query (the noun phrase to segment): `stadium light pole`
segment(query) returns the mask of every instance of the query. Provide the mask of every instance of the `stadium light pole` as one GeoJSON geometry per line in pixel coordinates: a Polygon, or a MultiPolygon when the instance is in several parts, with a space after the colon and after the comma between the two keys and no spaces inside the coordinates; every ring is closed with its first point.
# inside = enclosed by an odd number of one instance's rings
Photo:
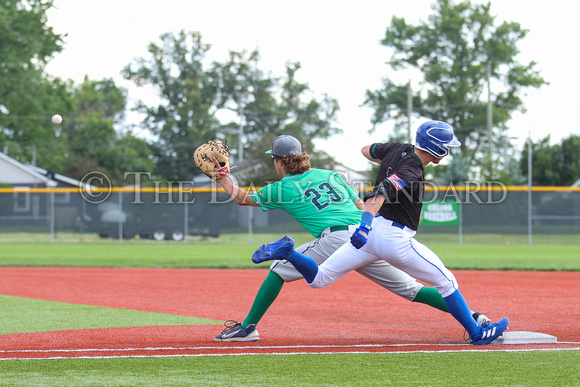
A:
{"type": "MultiPolygon", "coordinates": [[[[244,124],[244,111],[242,107],[240,111],[239,142],[239,146],[238,155],[239,153],[238,159],[239,157],[238,163],[242,164],[243,158],[243,146],[244,124]]],[[[248,205],[248,239],[250,244],[253,243],[253,207],[248,205]]]]}
{"type": "Polygon", "coordinates": [[[244,126],[244,113],[243,109],[240,109],[240,116],[239,135],[239,139],[238,158],[239,158],[238,162],[241,163],[243,159],[243,146],[244,126]]]}
{"type": "Polygon", "coordinates": [[[408,139],[409,143],[412,143],[412,111],[413,107],[412,94],[411,79],[409,79],[408,86],[407,96],[408,118],[408,139]]]}
{"type": "Polygon", "coordinates": [[[487,116],[488,143],[489,170],[490,180],[493,176],[493,171],[492,150],[493,144],[492,145],[493,118],[493,109],[491,101],[491,65],[489,62],[487,65],[487,81],[488,93],[487,116]]]}

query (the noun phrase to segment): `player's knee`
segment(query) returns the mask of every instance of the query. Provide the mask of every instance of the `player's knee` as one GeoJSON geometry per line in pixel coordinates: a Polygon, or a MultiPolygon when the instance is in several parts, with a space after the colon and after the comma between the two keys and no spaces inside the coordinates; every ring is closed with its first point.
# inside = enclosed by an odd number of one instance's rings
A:
{"type": "Polygon", "coordinates": [[[458,288],[457,284],[455,283],[447,283],[436,287],[442,297],[444,298],[450,295],[455,292],[458,288]]]}
{"type": "Polygon", "coordinates": [[[309,284],[310,287],[319,289],[323,288],[327,286],[327,284],[325,284],[318,282],[315,281],[309,284]]]}
{"type": "Polygon", "coordinates": [[[326,265],[328,261],[326,261],[321,265],[319,266],[315,277],[308,285],[314,288],[323,288],[337,281],[350,271],[350,270],[339,271],[334,268],[330,268],[326,265]]]}
{"type": "Polygon", "coordinates": [[[320,289],[325,287],[329,285],[332,281],[325,280],[325,276],[319,274],[321,273],[319,272],[312,282],[307,284],[310,286],[310,287],[320,289]]]}

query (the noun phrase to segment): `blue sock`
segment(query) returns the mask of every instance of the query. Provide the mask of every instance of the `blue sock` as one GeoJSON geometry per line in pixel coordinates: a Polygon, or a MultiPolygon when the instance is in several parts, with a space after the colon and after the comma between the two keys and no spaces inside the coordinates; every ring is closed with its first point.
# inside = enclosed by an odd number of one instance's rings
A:
{"type": "Polygon", "coordinates": [[[313,281],[318,271],[318,266],[316,262],[310,257],[304,255],[293,250],[286,258],[303,276],[309,285],[313,281]]]}
{"type": "Polygon", "coordinates": [[[445,297],[444,300],[447,307],[452,316],[466,329],[470,336],[474,336],[480,334],[482,329],[475,321],[472,316],[469,308],[467,304],[459,290],[457,290],[449,296],[445,297]]]}

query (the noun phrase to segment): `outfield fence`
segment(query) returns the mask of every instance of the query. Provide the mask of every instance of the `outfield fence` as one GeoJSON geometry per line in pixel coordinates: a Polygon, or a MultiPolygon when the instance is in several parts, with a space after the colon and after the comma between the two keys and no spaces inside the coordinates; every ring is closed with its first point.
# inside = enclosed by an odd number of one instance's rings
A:
{"type": "MultiPolygon", "coordinates": [[[[220,188],[165,188],[153,187],[149,188],[96,188],[90,189],[68,188],[0,188],[0,242],[11,241],[10,235],[18,234],[25,241],[28,235],[42,235],[52,243],[72,239],[89,240],[88,236],[118,240],[120,244],[129,239],[172,240],[187,243],[194,237],[216,238],[225,233],[247,233],[251,243],[253,233],[285,233],[306,232],[303,228],[282,210],[263,212],[257,207],[240,207],[220,188]]],[[[439,233],[458,235],[458,243],[463,243],[463,235],[480,234],[527,235],[529,243],[533,243],[533,235],[580,234],[580,189],[567,187],[528,187],[482,186],[474,185],[457,187],[426,187],[424,198],[424,213],[420,229],[421,234],[439,233]]],[[[369,187],[358,187],[363,194],[369,187]]]]}

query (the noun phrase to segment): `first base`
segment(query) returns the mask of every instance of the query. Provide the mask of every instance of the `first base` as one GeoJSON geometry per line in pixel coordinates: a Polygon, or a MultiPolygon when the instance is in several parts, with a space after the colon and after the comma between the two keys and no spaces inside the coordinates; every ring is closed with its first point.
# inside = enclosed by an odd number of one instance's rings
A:
{"type": "Polygon", "coordinates": [[[557,343],[557,337],[550,335],[542,333],[537,332],[517,331],[512,331],[510,332],[504,332],[502,336],[500,336],[491,343],[494,344],[526,344],[549,343],[557,343]]]}

